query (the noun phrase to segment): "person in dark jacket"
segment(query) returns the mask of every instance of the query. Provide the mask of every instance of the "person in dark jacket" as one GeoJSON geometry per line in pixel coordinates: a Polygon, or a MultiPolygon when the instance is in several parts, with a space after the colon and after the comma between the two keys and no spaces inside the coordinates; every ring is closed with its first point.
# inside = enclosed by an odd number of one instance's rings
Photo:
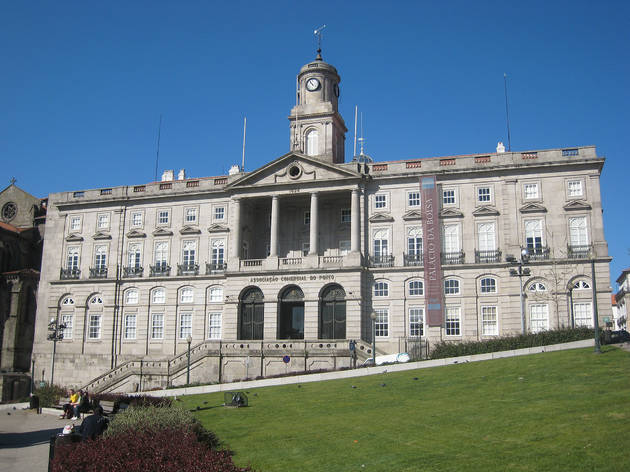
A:
{"type": "Polygon", "coordinates": [[[103,416],[103,411],[102,407],[98,406],[95,409],[93,414],[86,417],[79,428],[79,430],[84,440],[90,439],[94,440],[104,432],[108,425],[108,419],[103,416]]]}

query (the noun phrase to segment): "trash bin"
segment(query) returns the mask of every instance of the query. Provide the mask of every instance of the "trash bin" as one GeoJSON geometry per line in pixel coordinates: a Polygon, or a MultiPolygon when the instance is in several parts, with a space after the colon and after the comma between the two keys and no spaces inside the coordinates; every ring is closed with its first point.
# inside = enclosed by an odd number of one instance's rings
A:
{"type": "Polygon", "coordinates": [[[31,409],[35,409],[39,411],[39,397],[36,395],[31,395],[29,404],[29,408],[31,409]]]}

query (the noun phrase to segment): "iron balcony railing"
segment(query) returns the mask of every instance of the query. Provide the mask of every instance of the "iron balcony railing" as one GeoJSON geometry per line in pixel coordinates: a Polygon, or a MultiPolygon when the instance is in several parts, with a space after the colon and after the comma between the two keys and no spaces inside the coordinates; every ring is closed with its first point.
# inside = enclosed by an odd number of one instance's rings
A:
{"type": "Polygon", "coordinates": [[[206,275],[208,275],[223,272],[227,269],[227,263],[223,262],[219,262],[215,263],[206,263],[206,275]]]}
{"type": "Polygon", "coordinates": [[[422,266],[423,264],[423,253],[420,251],[418,251],[412,254],[404,254],[404,265],[407,266],[422,266]]]}
{"type": "Polygon", "coordinates": [[[526,249],[528,256],[527,256],[529,260],[549,260],[550,250],[548,246],[544,246],[531,247],[529,246],[521,249],[526,249]]]}
{"type": "Polygon", "coordinates": [[[591,254],[591,245],[568,245],[568,258],[573,259],[588,259],[591,254]]]}
{"type": "Polygon", "coordinates": [[[392,267],[394,264],[394,255],[380,255],[378,256],[370,256],[370,265],[373,267],[392,267]]]}
{"type": "Polygon", "coordinates": [[[475,252],[475,263],[486,263],[501,262],[501,250],[486,250],[482,251],[477,249],[475,252]]]}
{"type": "Polygon", "coordinates": [[[139,266],[124,266],[123,269],[123,277],[128,278],[133,278],[142,277],[143,273],[143,267],[139,266]]]}
{"type": "Polygon", "coordinates": [[[81,271],[77,268],[68,268],[66,269],[62,268],[60,272],[60,279],[64,280],[73,279],[79,279],[81,271]]]}
{"type": "Polygon", "coordinates": [[[89,278],[107,278],[107,275],[108,271],[106,267],[97,267],[93,268],[89,268],[89,278]]]}
{"type": "Polygon", "coordinates": [[[178,267],[178,274],[179,276],[183,276],[198,275],[199,273],[199,264],[191,263],[187,263],[185,264],[178,264],[177,269],[178,267]]]}
{"type": "Polygon", "coordinates": [[[158,264],[156,265],[150,265],[150,276],[153,277],[169,276],[170,274],[171,268],[169,265],[163,264],[158,264]]]}
{"type": "Polygon", "coordinates": [[[460,251],[456,252],[447,252],[441,253],[441,262],[443,265],[464,264],[465,255],[464,251],[460,251]]]}

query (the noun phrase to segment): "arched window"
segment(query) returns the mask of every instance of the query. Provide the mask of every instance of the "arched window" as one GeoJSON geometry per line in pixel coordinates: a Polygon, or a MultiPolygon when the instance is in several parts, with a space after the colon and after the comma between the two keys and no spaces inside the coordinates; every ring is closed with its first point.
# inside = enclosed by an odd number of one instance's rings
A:
{"type": "Polygon", "coordinates": [[[62,302],[62,306],[74,306],[75,304],[75,302],[73,298],[71,297],[65,297],[62,302]]]}
{"type": "Polygon", "coordinates": [[[547,289],[544,283],[540,282],[535,282],[531,283],[528,289],[531,292],[545,292],[547,289]]]}
{"type": "Polygon", "coordinates": [[[222,303],[223,301],[223,287],[219,285],[214,286],[210,287],[209,292],[209,301],[212,303],[222,303]]]}
{"type": "Polygon", "coordinates": [[[313,156],[318,155],[318,131],[314,129],[307,131],[306,138],[306,154],[309,156],[313,156]]]}
{"type": "Polygon", "coordinates": [[[341,286],[334,284],[325,287],[321,294],[320,303],[320,311],[319,334],[320,339],[346,339],[346,310],[345,291],[341,286]]]}
{"type": "Polygon", "coordinates": [[[194,292],[192,287],[185,287],[180,290],[180,302],[183,303],[193,303],[194,299],[194,292]]]}
{"type": "Polygon", "coordinates": [[[240,299],[239,314],[240,314],[238,339],[245,340],[262,340],[264,332],[264,297],[262,291],[256,287],[252,287],[242,294],[240,299]]]}
{"type": "Polygon", "coordinates": [[[444,291],[445,295],[456,295],[460,294],[460,285],[459,280],[455,279],[447,279],[445,280],[444,281],[444,291]]]}
{"type": "Polygon", "coordinates": [[[133,288],[129,288],[125,293],[125,303],[126,305],[137,304],[138,302],[138,293],[137,289],[133,288]]]}
{"type": "Polygon", "coordinates": [[[407,233],[407,262],[411,265],[422,265],[422,247],[423,243],[422,238],[422,228],[418,226],[408,228],[407,233]]]}
{"type": "Polygon", "coordinates": [[[103,313],[102,312],[103,304],[103,300],[99,294],[90,297],[89,302],[88,325],[88,339],[93,340],[100,339],[101,335],[101,330],[103,313]]]}
{"type": "Polygon", "coordinates": [[[90,302],[89,300],[90,305],[102,305],[103,303],[103,301],[100,295],[93,295],[95,296],[91,297],[90,302]]]}
{"type": "Polygon", "coordinates": [[[281,294],[279,304],[278,339],[304,339],[304,295],[301,289],[296,286],[289,286],[281,294]]]}
{"type": "Polygon", "coordinates": [[[591,287],[589,283],[587,281],[583,280],[577,280],[573,285],[573,289],[579,290],[583,290],[590,289],[591,287]]]}
{"type": "Polygon", "coordinates": [[[161,304],[165,303],[165,289],[160,287],[161,288],[156,288],[152,291],[151,296],[151,302],[155,304],[161,304]]]}
{"type": "Polygon", "coordinates": [[[410,296],[420,296],[424,295],[423,282],[418,280],[413,280],[408,282],[408,292],[410,296]]]}
{"type": "Polygon", "coordinates": [[[496,283],[496,279],[489,277],[485,277],[480,280],[480,290],[482,294],[493,294],[497,292],[496,283]]]}
{"type": "Polygon", "coordinates": [[[377,297],[385,297],[389,296],[389,286],[388,282],[382,281],[378,281],[374,283],[374,296],[377,297]]]}

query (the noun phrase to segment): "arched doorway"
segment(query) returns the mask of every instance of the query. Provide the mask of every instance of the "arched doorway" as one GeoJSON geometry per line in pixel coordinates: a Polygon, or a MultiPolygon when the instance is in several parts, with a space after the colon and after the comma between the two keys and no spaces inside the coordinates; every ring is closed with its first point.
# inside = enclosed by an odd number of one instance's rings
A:
{"type": "Polygon", "coordinates": [[[279,311],[278,334],[278,339],[304,339],[304,295],[301,289],[296,286],[290,286],[281,292],[279,299],[279,311]]]}
{"type": "Polygon", "coordinates": [[[320,301],[319,334],[319,339],[346,339],[346,309],[345,292],[343,288],[336,284],[325,287],[321,294],[320,301]]]}
{"type": "Polygon", "coordinates": [[[264,299],[262,291],[257,287],[253,287],[248,289],[241,295],[239,303],[239,328],[238,339],[243,340],[262,340],[264,332],[264,299]]]}

